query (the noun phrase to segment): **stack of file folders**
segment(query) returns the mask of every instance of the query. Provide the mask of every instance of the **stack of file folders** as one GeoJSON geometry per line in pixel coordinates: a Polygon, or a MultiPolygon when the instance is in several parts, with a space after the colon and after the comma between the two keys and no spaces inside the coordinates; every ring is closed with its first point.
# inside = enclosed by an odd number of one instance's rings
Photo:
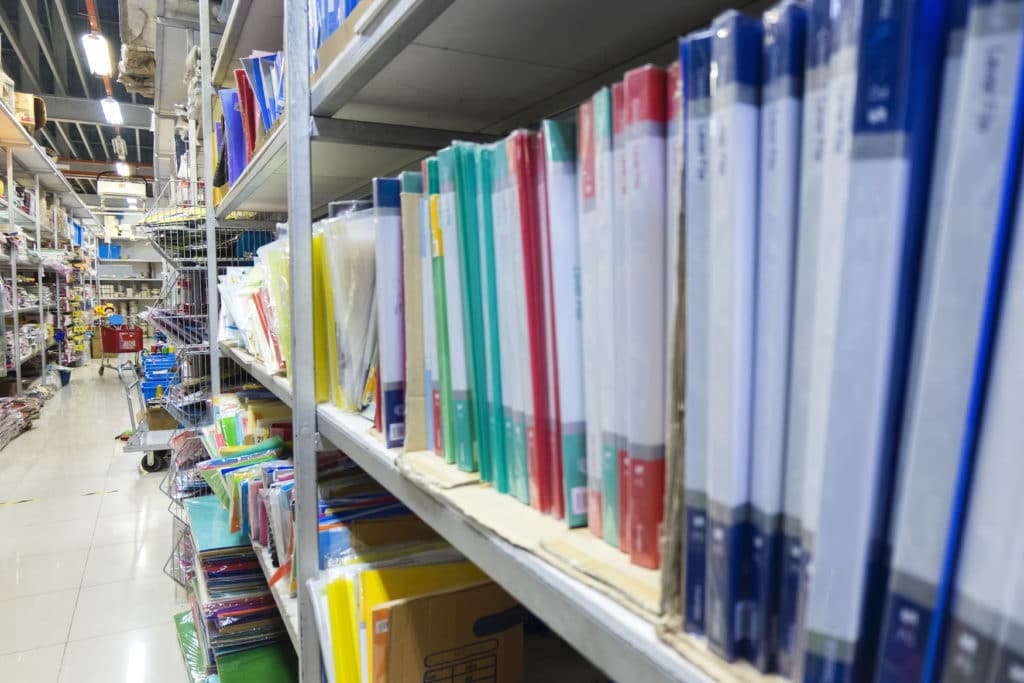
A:
{"type": "Polygon", "coordinates": [[[192,601],[193,615],[208,672],[218,665],[222,657],[270,645],[280,640],[284,631],[283,624],[249,539],[245,534],[231,531],[228,514],[216,496],[203,496],[185,501],[192,528],[197,564],[192,601]]]}

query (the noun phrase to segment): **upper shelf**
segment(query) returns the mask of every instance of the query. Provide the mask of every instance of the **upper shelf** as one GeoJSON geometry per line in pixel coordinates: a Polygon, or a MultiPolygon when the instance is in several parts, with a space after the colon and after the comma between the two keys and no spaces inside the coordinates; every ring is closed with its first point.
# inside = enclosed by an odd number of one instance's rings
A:
{"type": "MultiPolygon", "coordinates": [[[[312,196],[314,213],[321,213],[329,201],[368,193],[370,179],[375,176],[390,174],[406,169],[431,152],[446,145],[459,132],[415,127],[385,125],[347,120],[313,117],[309,124],[312,155],[312,196]]],[[[286,212],[288,200],[287,126],[285,121],[281,121],[216,208],[217,220],[223,220],[234,211],[241,209],[265,212],[286,212]]],[[[461,136],[465,138],[477,140],[490,139],[478,135],[461,136]]]]}
{"type": "Polygon", "coordinates": [[[240,58],[247,57],[255,50],[275,52],[281,49],[283,32],[283,3],[279,0],[234,0],[218,48],[212,76],[212,81],[215,87],[234,87],[233,70],[241,68],[240,58]]]}
{"type": "Polygon", "coordinates": [[[570,0],[523,0],[511,3],[501,0],[365,0],[319,50],[321,69],[314,75],[311,96],[313,114],[408,125],[424,125],[498,134],[574,107],[601,86],[621,77],[623,69],[650,61],[664,65],[678,58],[677,36],[708,24],[726,5],[720,0],[623,2],[619,0],[592,0],[583,6],[570,0]]]}
{"type": "Polygon", "coordinates": [[[16,175],[37,177],[41,190],[54,193],[60,196],[63,205],[72,216],[85,221],[91,221],[93,229],[99,230],[102,224],[73,189],[63,174],[43,149],[19,122],[5,101],[0,100],[0,146],[11,150],[16,175]]]}
{"type": "MultiPolygon", "coordinates": [[[[499,0],[364,0],[319,50],[320,69],[311,80],[312,193],[314,214],[332,200],[366,195],[372,177],[395,174],[456,139],[482,141],[570,109],[604,85],[620,78],[625,69],[648,62],[666,64],[677,58],[677,36],[708,24],[723,7],[721,0],[701,0],[691,3],[657,0],[641,3],[594,0],[583,11],[571,0],[532,0],[510,3],[499,0]]],[[[217,208],[218,221],[234,210],[287,211],[287,121],[281,121],[217,208]]],[[[280,3],[252,0],[245,22],[274,24],[276,39],[247,49],[281,45],[273,12],[280,14],[280,3]]],[[[218,64],[230,54],[239,55],[244,51],[228,40],[218,57],[218,64]]],[[[228,35],[235,29],[229,18],[228,35]]]]}

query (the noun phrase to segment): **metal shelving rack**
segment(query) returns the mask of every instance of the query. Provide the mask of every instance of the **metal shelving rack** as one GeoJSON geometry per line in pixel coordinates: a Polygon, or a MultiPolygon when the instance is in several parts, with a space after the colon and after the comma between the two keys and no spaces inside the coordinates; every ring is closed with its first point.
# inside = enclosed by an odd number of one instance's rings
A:
{"type": "MultiPolygon", "coordinates": [[[[6,197],[0,200],[0,210],[6,214],[8,232],[13,233],[22,228],[28,228],[27,237],[34,242],[37,252],[22,260],[12,246],[6,258],[10,276],[13,301],[17,301],[17,275],[20,268],[34,269],[38,291],[37,307],[5,312],[0,301],[0,338],[6,339],[6,317],[11,316],[17,357],[13,359],[17,395],[22,395],[23,389],[22,365],[38,352],[43,372],[46,367],[47,345],[44,340],[33,353],[23,356],[17,353],[21,330],[21,314],[29,312],[37,315],[41,325],[47,311],[52,309],[44,303],[44,279],[46,267],[37,254],[44,237],[59,242],[60,235],[52,215],[50,223],[44,225],[41,211],[40,196],[42,192],[52,192],[72,217],[83,221],[98,231],[100,227],[99,221],[76,193],[52,160],[18,121],[6,102],[0,101],[0,148],[5,156],[6,170],[5,177],[6,197]],[[32,177],[34,216],[15,206],[15,168],[22,177],[32,177]]],[[[6,361],[3,375],[7,376],[6,361]]]]}
{"type": "MultiPolygon", "coordinates": [[[[218,223],[235,211],[287,212],[291,268],[293,356],[290,381],[267,375],[237,348],[212,346],[213,353],[229,356],[293,408],[296,481],[296,558],[299,586],[300,662],[302,683],[315,683],[321,679],[320,646],[305,581],[317,572],[316,450],[322,439],[336,445],[599,668],[618,680],[705,683],[718,679],[659,640],[652,623],[536,555],[486,530],[435,490],[399,471],[397,456],[367,434],[367,421],[314,401],[311,240],[313,216],[322,214],[327,201],[366,196],[373,176],[393,175],[454,140],[484,140],[570,109],[633,66],[652,61],[667,64],[677,56],[677,36],[705,25],[726,6],[717,0],[695,4],[658,0],[636,4],[595,0],[582,13],[574,4],[548,0],[363,0],[342,29],[349,40],[309,78],[308,0],[284,0],[284,30],[286,114],[206,221],[209,244],[215,243],[218,223]]],[[[204,139],[211,139],[213,87],[230,72],[234,60],[255,47],[241,38],[251,26],[266,27],[279,3],[262,0],[236,0],[216,60],[216,80],[211,76],[209,0],[200,0],[204,139]]],[[[206,178],[212,177],[212,157],[204,153],[206,178]]],[[[213,206],[212,186],[206,185],[206,206],[213,206]]]]}

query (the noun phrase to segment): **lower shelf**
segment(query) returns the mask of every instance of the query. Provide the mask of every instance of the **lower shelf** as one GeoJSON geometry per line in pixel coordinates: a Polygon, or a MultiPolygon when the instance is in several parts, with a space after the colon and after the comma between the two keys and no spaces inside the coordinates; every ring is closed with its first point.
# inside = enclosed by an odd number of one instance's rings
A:
{"type": "MultiPolygon", "coordinates": [[[[271,591],[280,612],[290,639],[297,653],[300,651],[300,643],[298,609],[298,602],[296,598],[291,596],[288,587],[288,581],[284,577],[275,584],[270,585],[271,591]]],[[[274,566],[268,549],[253,542],[253,547],[264,574],[269,584],[272,576],[277,570],[274,566]]]]}

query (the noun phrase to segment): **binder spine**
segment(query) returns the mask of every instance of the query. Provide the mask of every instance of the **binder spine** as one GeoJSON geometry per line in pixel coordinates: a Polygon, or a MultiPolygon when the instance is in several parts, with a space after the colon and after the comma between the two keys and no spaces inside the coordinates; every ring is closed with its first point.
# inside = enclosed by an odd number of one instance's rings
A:
{"type": "Polygon", "coordinates": [[[570,122],[546,120],[542,123],[546,182],[550,264],[554,310],[552,333],[554,337],[554,365],[557,372],[558,414],[557,432],[559,436],[566,521],[571,528],[587,524],[585,431],[586,427],[584,405],[581,318],[581,307],[578,216],[576,196],[576,125],[570,122]]]}
{"type": "Polygon", "coordinates": [[[967,0],[951,3],[950,33],[947,43],[923,265],[915,336],[914,365],[910,378],[900,454],[900,488],[895,499],[893,568],[885,604],[878,677],[883,682],[921,678],[925,663],[928,635],[934,614],[946,529],[955,483],[957,445],[962,441],[971,360],[977,338],[967,332],[980,326],[983,284],[990,248],[986,226],[994,226],[992,195],[1002,179],[993,177],[990,160],[1005,149],[1011,105],[1007,98],[987,97],[993,119],[990,126],[972,126],[959,112],[961,102],[970,103],[986,98],[986,82],[1004,92],[1016,76],[1016,30],[1009,33],[1010,52],[989,52],[1000,31],[966,37],[967,0]],[[988,70],[978,61],[999,53],[988,70]],[[987,70],[985,80],[973,76],[987,70]]]}
{"type": "Polygon", "coordinates": [[[530,164],[537,209],[536,251],[538,258],[537,269],[539,273],[541,308],[544,332],[545,383],[547,404],[546,431],[548,460],[546,466],[551,504],[551,514],[558,519],[564,518],[564,506],[559,398],[559,379],[557,366],[554,291],[548,206],[545,154],[545,132],[543,126],[533,139],[530,164]]]}
{"type": "Polygon", "coordinates": [[[383,425],[386,445],[390,448],[403,445],[405,438],[405,375],[404,322],[402,266],[402,230],[400,210],[400,181],[396,178],[373,178],[373,195],[376,230],[376,272],[378,336],[378,373],[381,386],[383,425]]]}
{"type": "Polygon", "coordinates": [[[492,168],[491,151],[489,147],[481,145],[474,148],[478,183],[478,207],[481,229],[479,242],[481,274],[482,312],[484,335],[487,400],[486,399],[488,446],[492,455],[495,486],[500,493],[510,493],[505,445],[506,441],[506,427],[504,418],[499,323],[494,242],[494,214],[493,205],[495,193],[492,180],[492,168]]]}
{"type": "Polygon", "coordinates": [[[473,449],[472,414],[468,366],[470,359],[466,344],[464,302],[461,272],[461,254],[465,246],[460,243],[459,236],[455,179],[455,150],[449,146],[438,153],[439,183],[439,194],[438,203],[440,227],[444,243],[444,266],[447,318],[448,342],[454,437],[454,461],[460,470],[469,472],[476,470],[473,449]]]}
{"type": "MultiPolygon", "coordinates": [[[[455,438],[451,367],[449,344],[448,316],[445,257],[446,249],[445,240],[440,217],[440,190],[438,161],[435,156],[426,160],[427,172],[427,189],[429,193],[429,205],[431,229],[433,290],[435,307],[435,316],[437,364],[439,375],[440,415],[442,452],[446,462],[450,464],[455,464],[455,438]]],[[[435,413],[436,420],[439,413],[435,413]]]]}
{"type": "Polygon", "coordinates": [[[865,1],[860,30],[856,100],[853,108],[851,160],[834,353],[833,381],[830,389],[819,522],[808,608],[808,647],[805,681],[858,681],[874,672],[888,569],[887,549],[898,430],[902,417],[921,237],[925,220],[937,91],[946,26],[943,3],[865,1]]]}
{"type": "MultiPolygon", "coordinates": [[[[433,283],[432,244],[432,233],[430,221],[429,195],[425,187],[419,202],[420,212],[420,242],[423,309],[424,355],[426,406],[426,436],[429,449],[439,456],[443,456],[442,443],[442,422],[440,412],[441,405],[437,353],[437,330],[433,283]]],[[[423,177],[427,176],[424,163],[423,177]]]]}
{"type": "Polygon", "coordinates": [[[761,671],[774,671],[778,644],[779,594],[783,545],[783,498],[791,344],[793,283],[798,209],[801,115],[803,88],[806,13],[803,5],[788,1],[769,9],[763,16],[762,95],[760,130],[760,191],[757,257],[751,466],[753,599],[756,606],[749,658],[761,671]]]}
{"type": "Polygon", "coordinates": [[[797,668],[799,623],[798,615],[799,597],[805,571],[803,538],[805,478],[805,458],[815,317],[814,313],[822,200],[822,178],[824,166],[831,27],[828,0],[815,0],[808,4],[805,40],[805,69],[801,127],[799,196],[788,407],[786,419],[785,476],[784,480],[782,572],[779,590],[779,634],[777,668],[782,675],[794,676],[797,668]]]}
{"type": "Polygon", "coordinates": [[[600,325],[602,312],[607,310],[600,300],[600,283],[598,265],[598,252],[600,220],[598,215],[594,99],[589,99],[581,104],[577,112],[577,127],[579,162],[578,171],[579,253],[582,296],[583,376],[585,394],[587,487],[587,522],[589,530],[597,536],[603,536],[603,506],[601,409],[600,374],[602,367],[600,325]]]}
{"type": "Polygon", "coordinates": [[[463,326],[465,337],[469,419],[471,446],[471,471],[479,468],[481,480],[489,482],[493,481],[491,453],[486,447],[490,436],[486,428],[486,407],[485,338],[482,315],[481,262],[479,258],[480,225],[478,220],[477,199],[478,191],[473,144],[455,142],[454,147],[455,196],[460,250],[459,256],[463,305],[463,326]]]}
{"type": "Polygon", "coordinates": [[[752,612],[750,485],[751,407],[757,213],[758,132],[762,29],[760,21],[729,11],[712,22],[711,145],[710,314],[708,372],[708,406],[709,516],[707,632],[711,647],[729,661],[748,654],[751,642],[752,612]]]}
{"type": "Polygon", "coordinates": [[[626,251],[626,288],[630,298],[626,313],[630,337],[625,357],[631,365],[626,403],[629,462],[628,498],[629,550],[632,563],[655,569],[660,565],[660,531],[664,510],[666,352],[664,251],[666,242],[665,198],[666,158],[666,74],[663,69],[645,66],[626,73],[628,182],[627,197],[629,240],[626,251]]]}
{"type": "Polygon", "coordinates": [[[688,35],[679,45],[683,72],[685,133],[684,144],[685,269],[686,347],[686,394],[684,466],[684,498],[686,522],[684,582],[684,628],[691,633],[703,634],[705,630],[707,515],[707,369],[709,310],[709,232],[710,222],[709,153],[710,149],[709,126],[711,37],[708,31],[688,35]]]}
{"type": "Polygon", "coordinates": [[[510,486],[513,495],[522,502],[529,504],[530,496],[528,477],[527,429],[528,421],[532,421],[532,409],[528,400],[531,391],[528,364],[528,339],[523,292],[524,284],[522,242],[519,234],[518,207],[508,156],[508,140],[503,140],[494,144],[492,151],[492,172],[495,188],[495,231],[503,258],[497,259],[499,292],[500,321],[504,328],[501,338],[503,388],[507,387],[509,396],[506,420],[511,426],[505,430],[510,439],[506,444],[510,486]]]}
{"type": "MultiPolygon", "coordinates": [[[[624,405],[619,404],[617,399],[626,395],[629,373],[629,364],[625,355],[628,349],[628,324],[613,324],[608,332],[608,354],[615,359],[610,381],[605,383],[607,390],[606,400],[620,409],[605,412],[606,421],[602,436],[602,472],[604,531],[605,541],[625,552],[629,551],[628,519],[629,503],[629,463],[627,437],[627,413],[624,405]]],[[[629,239],[627,224],[627,117],[624,82],[613,84],[611,92],[611,108],[612,131],[609,151],[614,188],[608,188],[611,193],[607,210],[613,211],[610,252],[607,256],[607,275],[612,288],[610,294],[615,311],[625,317],[630,298],[626,286],[626,249],[629,239]]]]}

